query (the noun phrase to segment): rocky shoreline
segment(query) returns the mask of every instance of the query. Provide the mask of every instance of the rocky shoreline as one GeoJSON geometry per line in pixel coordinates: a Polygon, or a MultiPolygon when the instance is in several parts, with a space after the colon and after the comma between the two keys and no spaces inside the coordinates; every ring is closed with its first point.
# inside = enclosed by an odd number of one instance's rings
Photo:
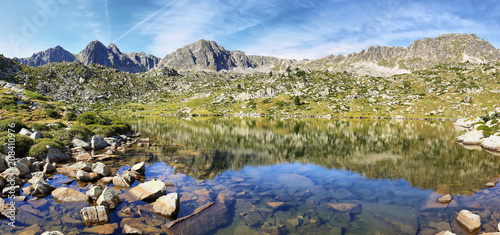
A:
{"type": "MultiPolygon", "coordinates": [[[[208,191],[202,192],[198,201],[206,203],[191,214],[181,218],[177,218],[180,207],[180,197],[172,183],[154,179],[145,181],[145,173],[147,165],[143,162],[136,163],[128,169],[121,173],[113,172],[103,161],[120,157],[119,153],[125,153],[135,148],[156,146],[156,142],[150,144],[149,138],[141,138],[139,134],[129,132],[125,135],[104,138],[96,134],[88,141],[77,139],[72,140],[73,149],[64,145],[64,151],[49,146],[45,159],[41,160],[30,157],[15,159],[15,166],[8,167],[8,156],[0,156],[1,185],[3,189],[3,197],[7,196],[16,201],[36,201],[51,195],[57,203],[83,203],[88,204],[80,210],[81,222],[90,228],[83,231],[109,235],[119,227],[114,225],[107,226],[111,215],[124,200],[131,201],[140,200],[149,203],[141,210],[147,210],[162,216],[171,221],[161,226],[167,234],[191,233],[189,232],[205,233],[229,221],[230,215],[228,207],[233,207],[235,203],[235,193],[226,189],[218,194],[216,201],[212,201],[208,195],[208,191]],[[76,180],[80,184],[91,184],[85,194],[70,187],[65,186],[57,188],[46,182],[57,174],[67,176],[70,180],[63,185],[69,185],[76,180]],[[6,185],[7,179],[15,181],[15,185],[11,187],[6,185]],[[9,197],[9,191],[16,191],[15,196],[9,197]],[[198,224],[197,228],[193,228],[192,224],[198,224]],[[208,219],[222,217],[227,219],[208,219]],[[135,181],[140,183],[132,187],[135,181]],[[118,196],[119,191],[126,191],[118,196]],[[166,190],[169,186],[174,190],[166,190]],[[24,187],[27,182],[30,186],[24,187]],[[105,151],[101,154],[95,153],[105,151]]],[[[148,234],[161,232],[144,224],[126,220],[130,215],[141,212],[128,207],[119,211],[126,216],[120,224],[123,234],[148,234]]],[[[11,218],[11,204],[0,198],[0,214],[6,218],[11,218]]],[[[16,135],[25,135],[35,139],[40,134],[23,128],[16,135]]],[[[35,229],[31,226],[19,232],[41,234],[39,225],[35,229]]],[[[59,231],[45,231],[42,235],[57,234],[64,234],[59,231]]],[[[15,207],[15,215],[22,216],[18,215],[19,209],[15,207]]]]}
{"type": "Polygon", "coordinates": [[[498,154],[500,151],[500,133],[498,119],[500,115],[500,108],[497,108],[492,112],[480,117],[478,117],[472,120],[458,119],[453,125],[467,130],[467,132],[460,136],[456,137],[456,141],[466,146],[477,146],[481,148],[494,154],[498,154]]]}

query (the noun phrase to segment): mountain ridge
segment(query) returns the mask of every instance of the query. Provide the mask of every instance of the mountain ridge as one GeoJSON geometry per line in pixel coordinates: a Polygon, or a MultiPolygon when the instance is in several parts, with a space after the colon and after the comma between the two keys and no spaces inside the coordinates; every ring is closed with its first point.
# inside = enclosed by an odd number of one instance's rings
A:
{"type": "Polygon", "coordinates": [[[28,58],[16,59],[23,64],[33,66],[39,66],[47,63],[61,61],[71,62],[77,60],[87,65],[94,63],[111,67],[112,66],[121,71],[137,73],[154,69],[172,68],[181,71],[193,72],[197,71],[214,72],[238,72],[245,73],[277,71],[284,72],[289,67],[293,69],[312,70],[344,71],[353,72],[361,75],[388,76],[429,68],[441,63],[460,62],[483,63],[494,62],[500,60],[500,50],[474,34],[444,34],[434,38],[425,38],[417,40],[407,47],[371,46],[364,50],[344,55],[329,55],[318,59],[298,61],[293,59],[283,59],[271,56],[257,55],[247,55],[242,51],[236,50],[230,51],[214,42],[203,39],[180,48],[161,59],[157,57],[143,53],[122,53],[115,44],[111,44],[107,47],[98,41],[91,42],[78,54],[74,55],[59,47],[51,48],[43,52],[39,52],[28,58]]]}

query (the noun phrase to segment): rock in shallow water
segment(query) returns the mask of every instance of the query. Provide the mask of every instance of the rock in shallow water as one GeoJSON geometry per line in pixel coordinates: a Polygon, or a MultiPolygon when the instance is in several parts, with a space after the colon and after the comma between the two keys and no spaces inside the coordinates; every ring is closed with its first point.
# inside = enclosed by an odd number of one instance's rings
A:
{"type": "Polygon", "coordinates": [[[278,177],[278,181],[286,187],[297,188],[310,187],[314,185],[313,181],[307,177],[296,174],[283,174],[278,177]]]}
{"type": "Polygon", "coordinates": [[[447,203],[451,202],[452,198],[453,197],[449,194],[447,194],[438,198],[438,202],[443,203],[447,203]]]}
{"type": "Polygon", "coordinates": [[[153,211],[169,218],[170,219],[176,219],[180,208],[180,204],[179,195],[176,193],[170,193],[168,194],[160,197],[154,202],[153,207],[153,211]]]}
{"type": "Polygon", "coordinates": [[[96,203],[99,205],[101,205],[105,206],[110,209],[115,209],[122,201],[114,191],[108,187],[106,187],[102,192],[98,199],[96,203]]]}
{"type": "Polygon", "coordinates": [[[103,176],[110,176],[112,173],[108,166],[100,162],[99,162],[92,165],[92,171],[99,174],[103,176]]]}
{"type": "Polygon", "coordinates": [[[106,208],[107,207],[101,206],[94,206],[90,207],[86,207],[81,209],[80,214],[82,218],[85,225],[87,226],[95,224],[103,224],[109,221],[109,213],[106,208]]]}
{"type": "Polygon", "coordinates": [[[360,204],[348,203],[337,203],[331,204],[333,203],[327,203],[327,206],[337,212],[353,214],[357,214],[361,213],[361,206],[360,204]]]}
{"type": "Polygon", "coordinates": [[[57,201],[61,203],[69,203],[84,202],[88,202],[88,197],[84,194],[74,189],[65,187],[60,187],[62,188],[58,188],[53,191],[52,192],[52,197],[57,201]]]}
{"type": "Polygon", "coordinates": [[[457,221],[461,226],[463,228],[468,232],[470,233],[480,228],[481,226],[480,216],[471,212],[467,210],[462,210],[458,215],[457,220],[456,218],[457,221]]]}
{"type": "Polygon", "coordinates": [[[152,200],[164,195],[165,195],[166,191],[166,188],[165,183],[159,180],[153,180],[143,183],[142,183],[135,187],[129,190],[129,193],[134,196],[140,200],[152,200]]]}
{"type": "Polygon", "coordinates": [[[86,193],[86,195],[90,198],[94,200],[97,200],[103,191],[102,186],[98,185],[94,185],[89,188],[89,189],[86,193]]]}

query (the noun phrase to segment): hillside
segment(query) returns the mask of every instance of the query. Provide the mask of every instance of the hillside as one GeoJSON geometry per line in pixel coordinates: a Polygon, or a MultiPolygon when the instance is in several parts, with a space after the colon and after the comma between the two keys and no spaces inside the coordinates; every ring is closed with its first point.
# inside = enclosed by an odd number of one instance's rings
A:
{"type": "MultiPolygon", "coordinates": [[[[417,41],[407,48],[372,47],[366,51],[342,57],[323,58],[324,61],[355,65],[358,61],[379,67],[371,67],[380,73],[380,68],[392,69],[381,65],[391,65],[386,61],[394,61],[399,56],[396,67],[398,71],[404,67],[407,72],[395,75],[375,76],[360,73],[360,67],[355,71],[330,69],[316,61],[305,62],[283,61],[270,57],[246,56],[243,52],[226,50],[213,42],[203,40],[180,49],[162,60],[157,68],[144,73],[127,73],[119,71],[118,67],[110,68],[110,64],[98,65],[98,61],[104,61],[105,56],[77,56],[76,59],[88,61],[89,66],[77,61],[52,63],[37,67],[22,66],[4,57],[2,63],[9,66],[2,70],[5,77],[23,83],[29,89],[82,110],[105,110],[116,113],[143,113],[201,115],[208,114],[299,115],[362,116],[432,118],[457,118],[483,114],[499,103],[500,80],[499,75],[498,51],[488,43],[472,35],[453,34],[417,41]],[[281,72],[273,71],[257,72],[264,68],[277,68],[289,62],[295,63],[294,68],[281,72]],[[463,101],[466,96],[472,97],[472,101],[463,101]],[[244,67],[246,72],[235,72],[244,67]],[[227,70],[234,71],[230,73],[218,72],[227,70]],[[417,56],[423,63],[416,63],[417,56]],[[185,55],[191,53],[191,57],[185,55]]],[[[106,47],[95,41],[89,51],[110,51],[119,54],[119,50],[112,46],[106,47]]]]}

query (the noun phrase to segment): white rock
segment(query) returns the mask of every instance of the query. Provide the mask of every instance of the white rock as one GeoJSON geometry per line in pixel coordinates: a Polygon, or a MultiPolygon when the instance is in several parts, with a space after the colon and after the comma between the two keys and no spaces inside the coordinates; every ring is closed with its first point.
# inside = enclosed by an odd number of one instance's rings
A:
{"type": "Polygon", "coordinates": [[[482,143],[483,141],[482,137],[483,138],[484,137],[483,132],[482,130],[478,131],[470,131],[460,136],[456,137],[456,141],[458,142],[462,142],[463,144],[470,145],[478,145],[482,143]]]}
{"type": "Polygon", "coordinates": [[[481,142],[481,147],[482,147],[489,150],[500,152],[500,136],[496,136],[492,135],[487,138],[484,138],[482,144],[481,142]]]}
{"type": "Polygon", "coordinates": [[[33,134],[33,132],[25,128],[22,128],[19,133],[20,135],[31,136],[29,135],[33,134]]]}

